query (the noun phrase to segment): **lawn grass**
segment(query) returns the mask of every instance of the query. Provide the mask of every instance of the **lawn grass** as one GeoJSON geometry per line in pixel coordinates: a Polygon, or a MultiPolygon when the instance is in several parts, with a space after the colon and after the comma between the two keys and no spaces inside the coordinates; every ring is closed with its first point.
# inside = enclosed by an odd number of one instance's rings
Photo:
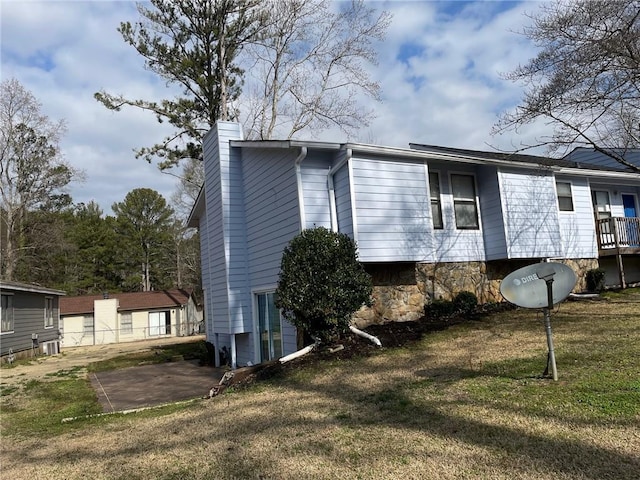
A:
{"type": "MultiPolygon", "coordinates": [[[[541,376],[546,363],[546,338],[541,314],[530,310],[508,311],[463,323],[423,337],[420,341],[402,348],[378,350],[374,355],[301,364],[267,380],[246,388],[226,390],[225,395],[176,408],[60,425],[58,413],[35,431],[5,426],[5,409],[2,410],[2,465],[7,478],[87,478],[168,479],[250,478],[295,479],[303,478],[572,479],[637,479],[640,466],[640,298],[622,293],[602,302],[566,302],[551,314],[559,381],[541,376]]],[[[71,400],[81,378],[64,377],[50,381],[53,391],[38,385],[0,398],[0,407],[25,395],[34,398],[6,413],[9,422],[21,415],[20,421],[66,407],[79,414],[91,403],[71,400]]]]}

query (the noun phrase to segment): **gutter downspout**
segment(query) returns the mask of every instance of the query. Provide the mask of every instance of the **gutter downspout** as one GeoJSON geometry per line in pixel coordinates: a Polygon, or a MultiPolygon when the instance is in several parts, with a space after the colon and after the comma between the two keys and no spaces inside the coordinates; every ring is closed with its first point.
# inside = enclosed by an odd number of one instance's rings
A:
{"type": "Polygon", "coordinates": [[[300,215],[300,231],[304,230],[306,225],[306,218],[304,204],[304,194],[301,176],[301,165],[302,161],[306,158],[307,154],[307,147],[301,147],[300,152],[298,156],[294,162],[296,175],[298,199],[300,215]]]}
{"type": "Polygon", "coordinates": [[[337,210],[335,197],[334,178],[335,174],[352,158],[352,148],[346,148],[344,156],[337,164],[330,169],[327,175],[327,182],[329,198],[331,227],[332,231],[338,232],[337,214],[337,210]]]}

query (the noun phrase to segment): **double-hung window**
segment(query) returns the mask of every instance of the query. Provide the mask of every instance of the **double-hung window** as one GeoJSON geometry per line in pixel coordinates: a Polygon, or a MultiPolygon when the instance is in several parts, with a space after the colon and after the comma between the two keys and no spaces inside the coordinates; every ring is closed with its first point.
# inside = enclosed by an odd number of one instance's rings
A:
{"type": "Polygon", "coordinates": [[[443,229],[443,224],[442,209],[440,191],[439,174],[436,172],[429,172],[429,179],[430,199],[432,219],[434,229],[443,229]]]}
{"type": "Polygon", "coordinates": [[[93,335],[94,333],[94,316],[92,315],[85,315],[83,321],[83,334],[88,335],[93,335]]]}
{"type": "Polygon", "coordinates": [[[567,182],[559,182],[559,180],[556,184],[557,197],[558,201],[559,211],[570,212],[574,211],[574,207],[572,198],[572,194],[571,183],[567,182]]]}
{"type": "Polygon", "coordinates": [[[479,229],[478,211],[476,202],[475,181],[473,175],[457,174],[451,174],[451,184],[453,197],[456,228],[461,229],[479,229]]]}
{"type": "Polygon", "coordinates": [[[44,328],[52,328],[54,325],[54,299],[51,297],[45,297],[44,328]]]}
{"type": "Polygon", "coordinates": [[[132,321],[132,312],[124,312],[122,313],[121,314],[121,332],[119,333],[126,334],[132,334],[133,332],[132,321]]]}
{"type": "Polygon", "coordinates": [[[6,333],[14,331],[14,318],[13,299],[13,295],[4,295],[4,294],[0,296],[1,303],[0,314],[0,333],[6,333]]]}

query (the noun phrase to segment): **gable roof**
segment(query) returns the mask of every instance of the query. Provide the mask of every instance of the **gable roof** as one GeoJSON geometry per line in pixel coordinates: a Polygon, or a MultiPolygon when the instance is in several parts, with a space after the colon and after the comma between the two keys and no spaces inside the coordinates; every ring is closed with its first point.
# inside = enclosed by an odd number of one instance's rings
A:
{"type": "Polygon", "coordinates": [[[115,293],[104,295],[89,295],[61,298],[60,303],[60,314],[65,315],[93,313],[94,309],[94,302],[97,300],[102,300],[106,298],[118,300],[118,311],[147,310],[161,308],[180,307],[188,302],[192,291],[183,289],[171,289],[170,290],[143,292],[115,293]]]}
{"type": "Polygon", "coordinates": [[[62,296],[67,294],[64,291],[43,287],[39,285],[29,284],[11,281],[1,280],[0,283],[0,291],[24,291],[28,292],[62,296]]]}

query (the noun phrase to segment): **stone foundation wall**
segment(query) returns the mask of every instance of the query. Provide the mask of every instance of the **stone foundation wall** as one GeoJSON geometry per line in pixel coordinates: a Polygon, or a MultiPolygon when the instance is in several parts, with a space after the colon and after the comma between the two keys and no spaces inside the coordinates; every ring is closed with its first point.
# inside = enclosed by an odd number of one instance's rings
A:
{"type": "MultiPolygon", "coordinates": [[[[395,321],[412,321],[421,318],[424,313],[424,305],[436,299],[451,300],[461,291],[472,291],[478,298],[479,303],[498,302],[504,301],[499,290],[501,280],[509,273],[519,268],[536,262],[535,258],[526,260],[505,260],[485,262],[419,263],[376,264],[368,264],[364,266],[372,278],[374,287],[373,292],[373,306],[365,307],[354,314],[354,324],[358,327],[362,328],[372,324],[380,324],[395,321]]],[[[579,278],[574,291],[586,290],[585,275],[589,269],[598,268],[598,259],[572,259],[562,261],[572,268],[579,278]]]]}

